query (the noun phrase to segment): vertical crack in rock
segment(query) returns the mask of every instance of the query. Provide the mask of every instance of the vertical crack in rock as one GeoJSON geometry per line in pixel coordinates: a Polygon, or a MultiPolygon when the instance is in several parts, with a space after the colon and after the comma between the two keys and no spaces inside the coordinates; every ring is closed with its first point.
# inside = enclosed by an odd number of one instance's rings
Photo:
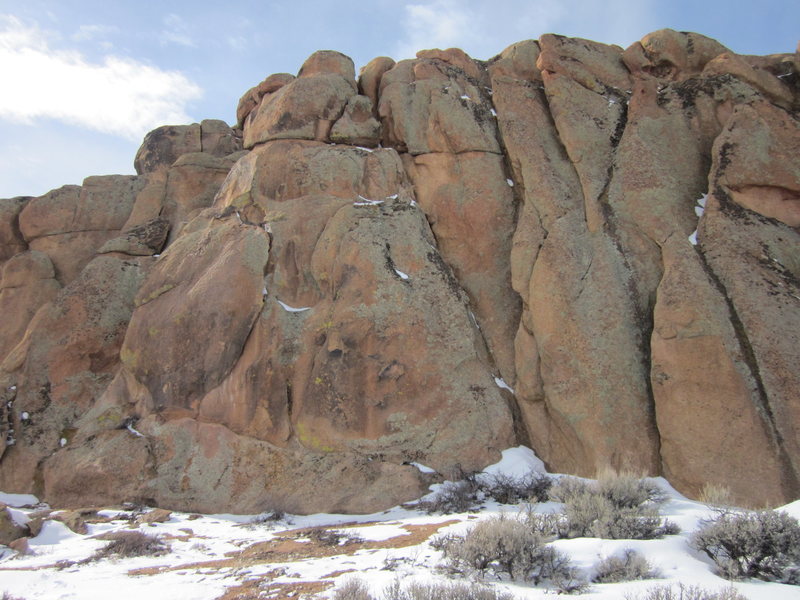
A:
{"type": "MultiPolygon", "coordinates": [[[[800,488],[800,476],[788,453],[783,436],[777,423],[767,390],[762,377],[757,356],[745,327],[733,301],[721,279],[707,260],[701,242],[695,248],[705,272],[724,300],[728,314],[728,318],[733,328],[743,360],[756,386],[756,409],[762,420],[766,433],[775,442],[783,472],[789,477],[784,484],[786,496],[796,494],[800,488]]],[[[718,182],[713,190],[720,203],[720,207],[723,212],[738,214],[744,213],[747,209],[737,206],[718,182]]],[[[730,163],[728,156],[732,148],[730,144],[725,144],[721,147],[719,175],[730,163]]]]}

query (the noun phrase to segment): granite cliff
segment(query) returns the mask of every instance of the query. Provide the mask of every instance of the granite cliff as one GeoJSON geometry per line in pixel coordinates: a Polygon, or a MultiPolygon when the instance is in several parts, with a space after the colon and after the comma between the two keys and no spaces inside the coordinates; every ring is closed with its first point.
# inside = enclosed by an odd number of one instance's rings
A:
{"type": "Polygon", "coordinates": [[[552,34],[514,44],[489,61],[475,61],[458,49],[420,51],[415,60],[374,59],[356,76],[352,59],[331,50],[312,54],[296,75],[273,74],[243,95],[233,129],[221,121],[158,128],[147,135],[135,158],[136,176],[96,176],[39,196],[0,201],[0,490],[35,493],[55,505],[72,506],[135,500],[188,511],[259,512],[275,506],[294,512],[372,511],[420,496],[437,476],[419,471],[416,462],[444,474],[483,468],[509,446],[528,444],[555,471],[589,475],[605,465],[664,475],[685,494],[697,494],[707,483],[728,486],[738,502],[771,505],[800,497],[800,55],[739,56],[705,36],[661,29],[626,49],[552,34]]]}

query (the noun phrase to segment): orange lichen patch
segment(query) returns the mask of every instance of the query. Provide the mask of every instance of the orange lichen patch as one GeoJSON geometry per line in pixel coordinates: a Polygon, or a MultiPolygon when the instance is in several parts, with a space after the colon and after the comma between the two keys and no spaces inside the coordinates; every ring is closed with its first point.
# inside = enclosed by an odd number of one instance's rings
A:
{"type": "MultiPolygon", "coordinates": [[[[334,544],[335,535],[330,535],[332,530],[339,530],[347,527],[339,525],[330,528],[322,527],[314,527],[291,530],[269,541],[255,543],[242,550],[228,553],[227,558],[170,566],[140,568],[127,572],[131,576],[152,575],[170,571],[202,569],[242,568],[260,564],[293,562],[306,559],[320,558],[341,555],[351,555],[360,550],[372,550],[405,548],[423,543],[442,528],[459,522],[457,519],[437,523],[402,526],[409,533],[378,541],[364,541],[353,538],[343,538],[334,544]]],[[[352,527],[361,526],[357,524],[347,525],[352,527]]]]}

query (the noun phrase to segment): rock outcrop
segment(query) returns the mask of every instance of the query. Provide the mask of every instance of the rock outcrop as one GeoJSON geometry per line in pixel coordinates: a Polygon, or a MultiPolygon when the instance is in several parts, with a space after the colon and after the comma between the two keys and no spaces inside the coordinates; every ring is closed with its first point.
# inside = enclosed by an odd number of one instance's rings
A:
{"type": "Polygon", "coordinates": [[[475,61],[459,49],[421,51],[415,60],[374,59],[356,76],[352,60],[336,51],[315,52],[295,75],[273,74],[242,96],[234,130],[220,121],[160,128],[147,135],[135,159],[136,176],[94,177],[35,198],[0,199],[0,437],[0,490],[35,493],[55,505],[72,506],[133,500],[181,510],[255,512],[264,510],[370,512],[418,497],[436,477],[483,468],[509,446],[528,443],[553,470],[589,475],[606,466],[665,475],[681,492],[698,494],[706,484],[729,486],[738,502],[773,505],[800,497],[800,117],[800,56],[740,56],[702,35],[661,30],[626,49],[552,34],[514,44],[489,61],[475,61]]]}

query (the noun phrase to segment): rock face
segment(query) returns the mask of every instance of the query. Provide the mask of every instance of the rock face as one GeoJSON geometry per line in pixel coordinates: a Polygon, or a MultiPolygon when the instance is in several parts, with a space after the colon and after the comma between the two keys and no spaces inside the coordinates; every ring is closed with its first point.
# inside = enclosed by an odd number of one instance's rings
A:
{"type": "Polygon", "coordinates": [[[800,497],[800,119],[800,65],[796,54],[742,57],[698,34],[661,30],[625,49],[551,34],[514,44],[488,62],[474,60],[458,49],[421,51],[415,60],[374,59],[356,76],[352,60],[336,51],[317,51],[293,74],[272,74],[241,97],[235,130],[219,121],[159,128],[147,135],[135,159],[136,176],[94,177],[36,198],[0,199],[0,437],[0,490],[35,493],[55,505],[74,506],[131,500],[194,511],[372,512],[419,496],[435,478],[413,465],[426,464],[442,475],[484,468],[508,446],[528,443],[553,470],[589,475],[606,466],[665,475],[682,493],[698,494],[705,484],[728,485],[739,502],[774,505],[800,497]]]}

